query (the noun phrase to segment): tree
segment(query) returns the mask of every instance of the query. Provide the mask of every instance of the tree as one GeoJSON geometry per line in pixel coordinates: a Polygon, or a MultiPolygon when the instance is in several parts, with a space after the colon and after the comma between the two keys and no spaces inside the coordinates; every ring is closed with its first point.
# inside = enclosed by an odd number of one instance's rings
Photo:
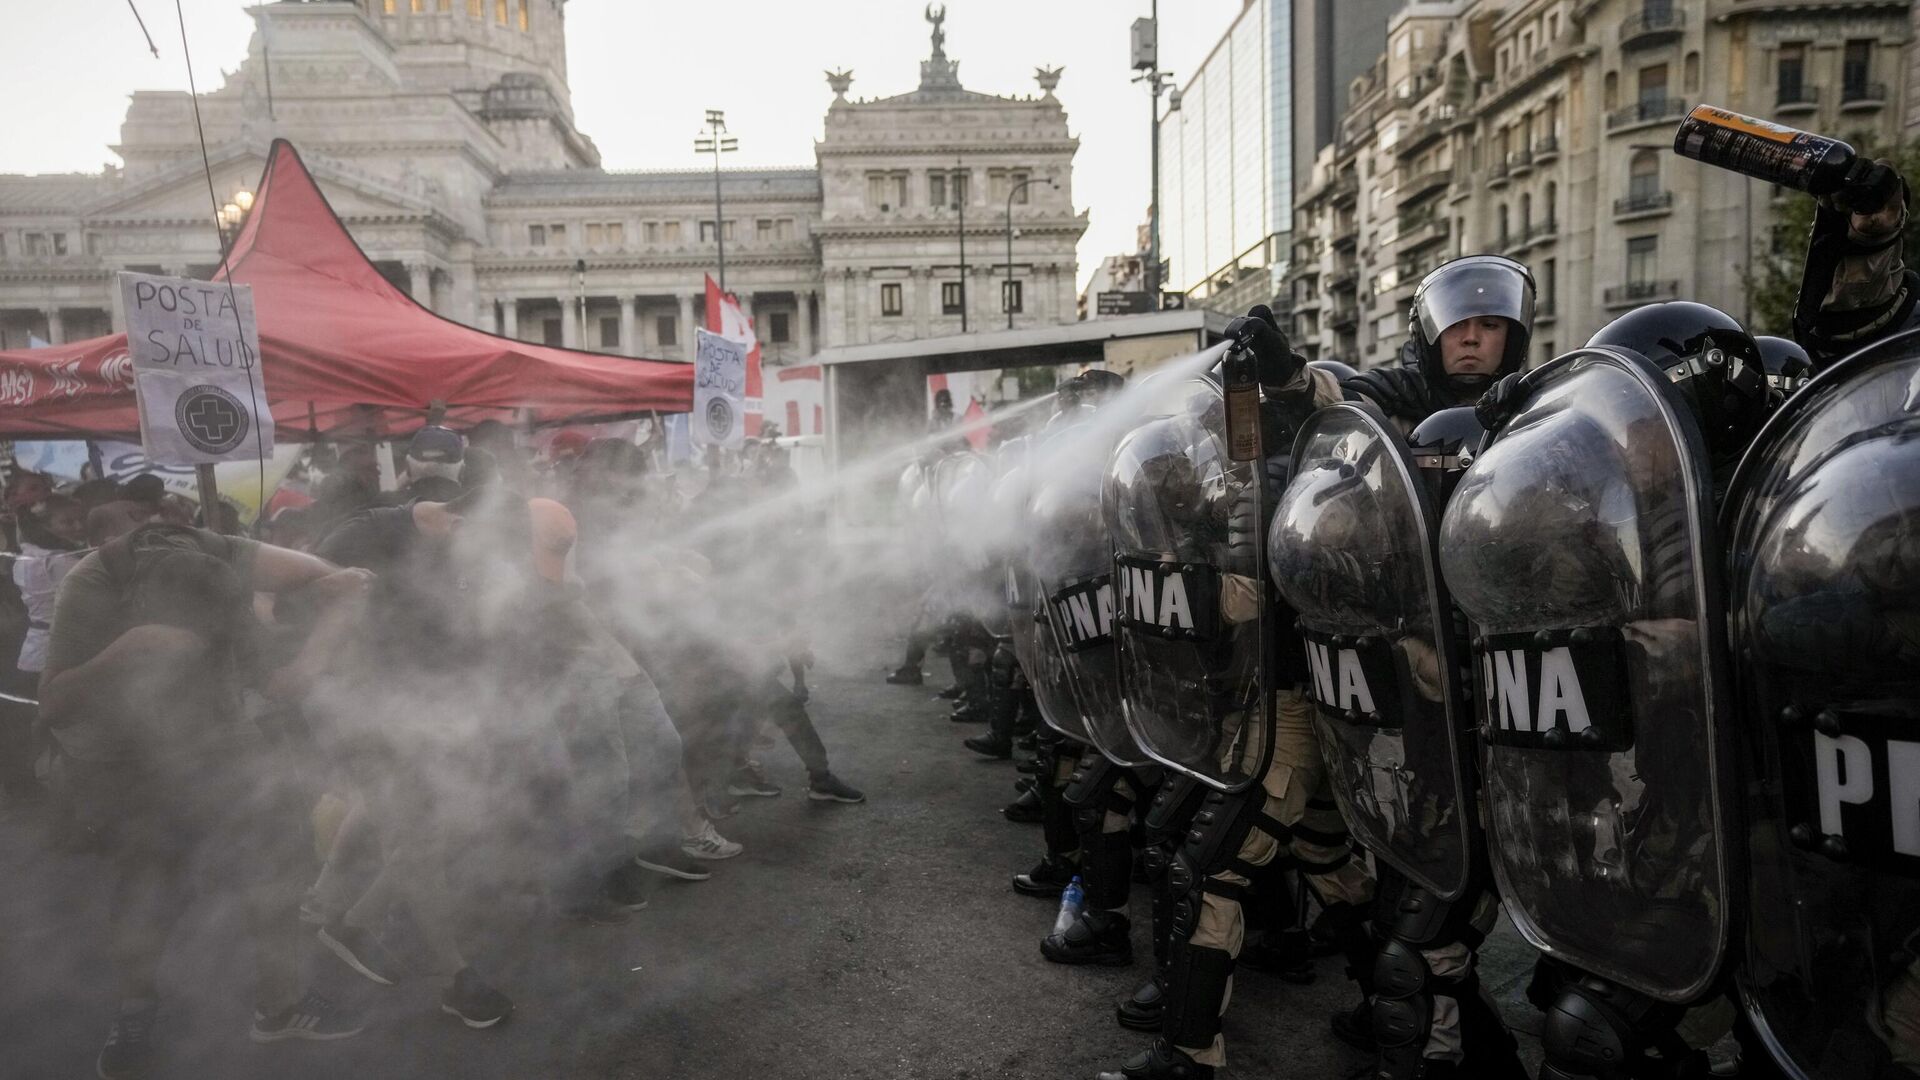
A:
{"type": "MultiPolygon", "coordinates": [[[[1815,216],[1815,200],[1803,193],[1777,188],[1776,209],[1769,237],[1757,239],[1743,281],[1752,310],[1751,333],[1791,336],[1793,310],[1798,298],[1806,249],[1815,216]]],[[[1850,141],[1865,157],[1889,160],[1906,178],[1920,177],[1920,141],[1910,141],[1887,147],[1866,136],[1857,136],[1850,141]]],[[[1920,269],[1920,231],[1909,228],[1904,237],[1904,261],[1909,268],[1920,269]]]]}

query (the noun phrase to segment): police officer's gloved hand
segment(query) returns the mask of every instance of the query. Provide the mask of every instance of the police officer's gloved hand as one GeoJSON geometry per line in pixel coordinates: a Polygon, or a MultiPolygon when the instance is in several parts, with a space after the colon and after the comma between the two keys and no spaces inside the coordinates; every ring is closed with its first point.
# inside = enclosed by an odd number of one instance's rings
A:
{"type": "Polygon", "coordinates": [[[1873,160],[1860,177],[1850,182],[1832,196],[1835,207],[1856,216],[1874,216],[1887,209],[1897,198],[1904,204],[1905,183],[1899,171],[1886,159],[1873,160]]]}
{"type": "Polygon", "coordinates": [[[1491,432],[1504,425],[1517,407],[1522,394],[1522,374],[1511,373],[1497,380],[1475,405],[1475,416],[1485,430],[1491,432]]]}
{"type": "Polygon", "coordinates": [[[1225,330],[1228,338],[1251,351],[1255,359],[1258,379],[1263,386],[1282,386],[1292,381],[1304,365],[1303,359],[1293,352],[1289,341],[1272,312],[1266,305],[1256,305],[1244,316],[1234,319],[1225,330]]]}

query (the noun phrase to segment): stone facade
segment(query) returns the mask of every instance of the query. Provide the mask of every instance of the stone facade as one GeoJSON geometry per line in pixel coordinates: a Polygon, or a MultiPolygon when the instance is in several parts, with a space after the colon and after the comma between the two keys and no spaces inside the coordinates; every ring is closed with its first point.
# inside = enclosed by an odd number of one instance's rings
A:
{"type": "Polygon", "coordinates": [[[1677,158],[1670,150],[1673,127],[1692,105],[1705,102],[1863,143],[1886,145],[1904,134],[1911,26],[1906,0],[1807,2],[1748,0],[1459,0],[1412,4],[1390,25],[1388,53],[1353,86],[1339,140],[1321,154],[1298,205],[1290,290],[1280,298],[1304,352],[1364,366],[1390,362],[1406,337],[1409,302],[1421,276],[1447,257],[1489,252],[1511,255],[1531,267],[1540,292],[1533,351],[1536,361],[1578,345],[1614,316],[1638,304],[1684,296],[1745,317],[1748,262],[1769,256],[1777,202],[1766,186],[1677,158]]]}
{"type": "MultiPolygon", "coordinates": [[[[218,198],[245,201],[273,137],[292,139],[354,237],[388,277],[438,314],[510,336],[639,356],[691,359],[705,276],[715,268],[714,177],[710,170],[611,172],[574,122],[567,78],[563,0],[316,0],[258,5],[249,56],[221,87],[200,96],[218,198]]],[[[1071,164],[1077,144],[1055,92],[1060,71],[1037,71],[1038,94],[1012,98],[963,89],[936,22],[933,51],[914,92],[865,102],[848,98],[851,73],[836,73],[815,167],[722,170],[728,286],[757,319],[765,353],[773,363],[797,362],[828,345],[907,339],[958,331],[961,294],[971,330],[1003,326],[1009,223],[1020,327],[1074,320],[1075,246],[1087,220],[1071,208],[1071,164]],[[961,209],[950,193],[965,192],[966,287],[960,290],[961,209]]],[[[79,339],[119,327],[113,274],[121,268],[207,277],[221,260],[188,94],[176,92],[135,93],[115,149],[123,164],[98,175],[0,176],[0,348],[79,339]]]]}

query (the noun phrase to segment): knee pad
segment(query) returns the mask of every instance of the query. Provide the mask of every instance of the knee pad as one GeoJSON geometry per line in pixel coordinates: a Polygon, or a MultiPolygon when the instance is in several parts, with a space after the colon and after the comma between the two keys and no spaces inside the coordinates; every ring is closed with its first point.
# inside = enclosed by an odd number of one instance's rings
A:
{"type": "Polygon", "coordinates": [[[1541,1039],[1546,1061],[1541,1076],[1593,1077],[1610,1080],[1632,1076],[1653,1044],[1672,1043],[1672,1030],[1685,1010],[1679,1006],[1660,1003],[1596,977],[1584,974],[1565,983],[1546,1011],[1541,1039]]]}
{"type": "Polygon", "coordinates": [[[1068,804],[1078,809],[1084,806],[1101,806],[1102,797],[1107,793],[1118,778],[1118,770],[1107,758],[1089,751],[1082,754],[1066,786],[1064,797],[1068,804]]]}
{"type": "Polygon", "coordinates": [[[1424,958],[1416,948],[1403,941],[1388,939],[1379,950],[1374,963],[1372,1018],[1373,1032],[1379,1047],[1381,1076],[1401,1080],[1411,1080],[1419,1075],[1423,1051],[1431,1030],[1433,1003],[1430,987],[1431,974],[1424,958]]]}
{"type": "Polygon", "coordinates": [[[1239,852],[1256,826],[1284,841],[1287,828],[1264,812],[1265,792],[1257,787],[1245,793],[1229,794],[1213,791],[1207,792],[1190,822],[1182,850],[1183,856],[1197,874],[1204,876],[1229,870],[1247,877],[1256,869],[1240,861],[1239,852]]]}

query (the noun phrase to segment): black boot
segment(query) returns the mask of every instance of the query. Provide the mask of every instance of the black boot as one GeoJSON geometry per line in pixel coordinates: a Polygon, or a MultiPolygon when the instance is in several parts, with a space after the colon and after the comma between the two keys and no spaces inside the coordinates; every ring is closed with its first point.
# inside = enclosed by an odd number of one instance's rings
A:
{"type": "Polygon", "coordinates": [[[1063,934],[1051,934],[1041,942],[1041,953],[1050,962],[1069,965],[1126,966],[1132,961],[1129,918],[1120,912],[1093,909],[1082,913],[1063,934]]]}
{"type": "Polygon", "coordinates": [[[1372,1008],[1370,1001],[1363,1000],[1350,1010],[1333,1014],[1330,1023],[1334,1035],[1348,1045],[1365,1053],[1372,1054],[1378,1052],[1378,1045],[1373,1033],[1372,1008]]]}
{"type": "Polygon", "coordinates": [[[967,748],[990,758],[1001,760],[1010,760],[1013,752],[1013,746],[1011,738],[1003,732],[990,732],[983,735],[971,737],[963,740],[963,745],[967,748]]]}
{"type": "Polygon", "coordinates": [[[917,665],[910,667],[903,666],[886,675],[886,683],[900,685],[912,685],[917,686],[923,684],[924,676],[922,671],[917,665]]]}
{"type": "Polygon", "coordinates": [[[1214,1075],[1213,1067],[1199,1064],[1164,1039],[1158,1039],[1149,1050],[1131,1059],[1118,1071],[1109,1071],[1098,1074],[1099,1080],[1210,1080],[1214,1075]]]}
{"type": "Polygon", "coordinates": [[[1142,984],[1131,996],[1116,1007],[1116,1019],[1122,1027],[1137,1031],[1157,1032],[1161,1029],[1165,1006],[1165,996],[1160,977],[1157,973],[1153,978],[1142,984]]]}
{"type": "Polygon", "coordinates": [[[1077,868],[1069,861],[1051,856],[1047,856],[1029,872],[1013,875],[1012,886],[1016,892],[1026,895],[1057,900],[1075,875],[1077,868]]]}
{"type": "Polygon", "coordinates": [[[1045,819],[1042,798],[1035,789],[1029,787],[1013,802],[1003,809],[1003,814],[1008,821],[1018,823],[1040,823],[1045,819]]]}
{"type": "Polygon", "coordinates": [[[1278,931],[1269,931],[1257,942],[1246,946],[1238,958],[1239,963],[1252,969],[1275,975],[1287,982],[1305,986],[1314,982],[1316,975],[1312,962],[1307,930],[1301,929],[1289,929],[1278,931]]]}

